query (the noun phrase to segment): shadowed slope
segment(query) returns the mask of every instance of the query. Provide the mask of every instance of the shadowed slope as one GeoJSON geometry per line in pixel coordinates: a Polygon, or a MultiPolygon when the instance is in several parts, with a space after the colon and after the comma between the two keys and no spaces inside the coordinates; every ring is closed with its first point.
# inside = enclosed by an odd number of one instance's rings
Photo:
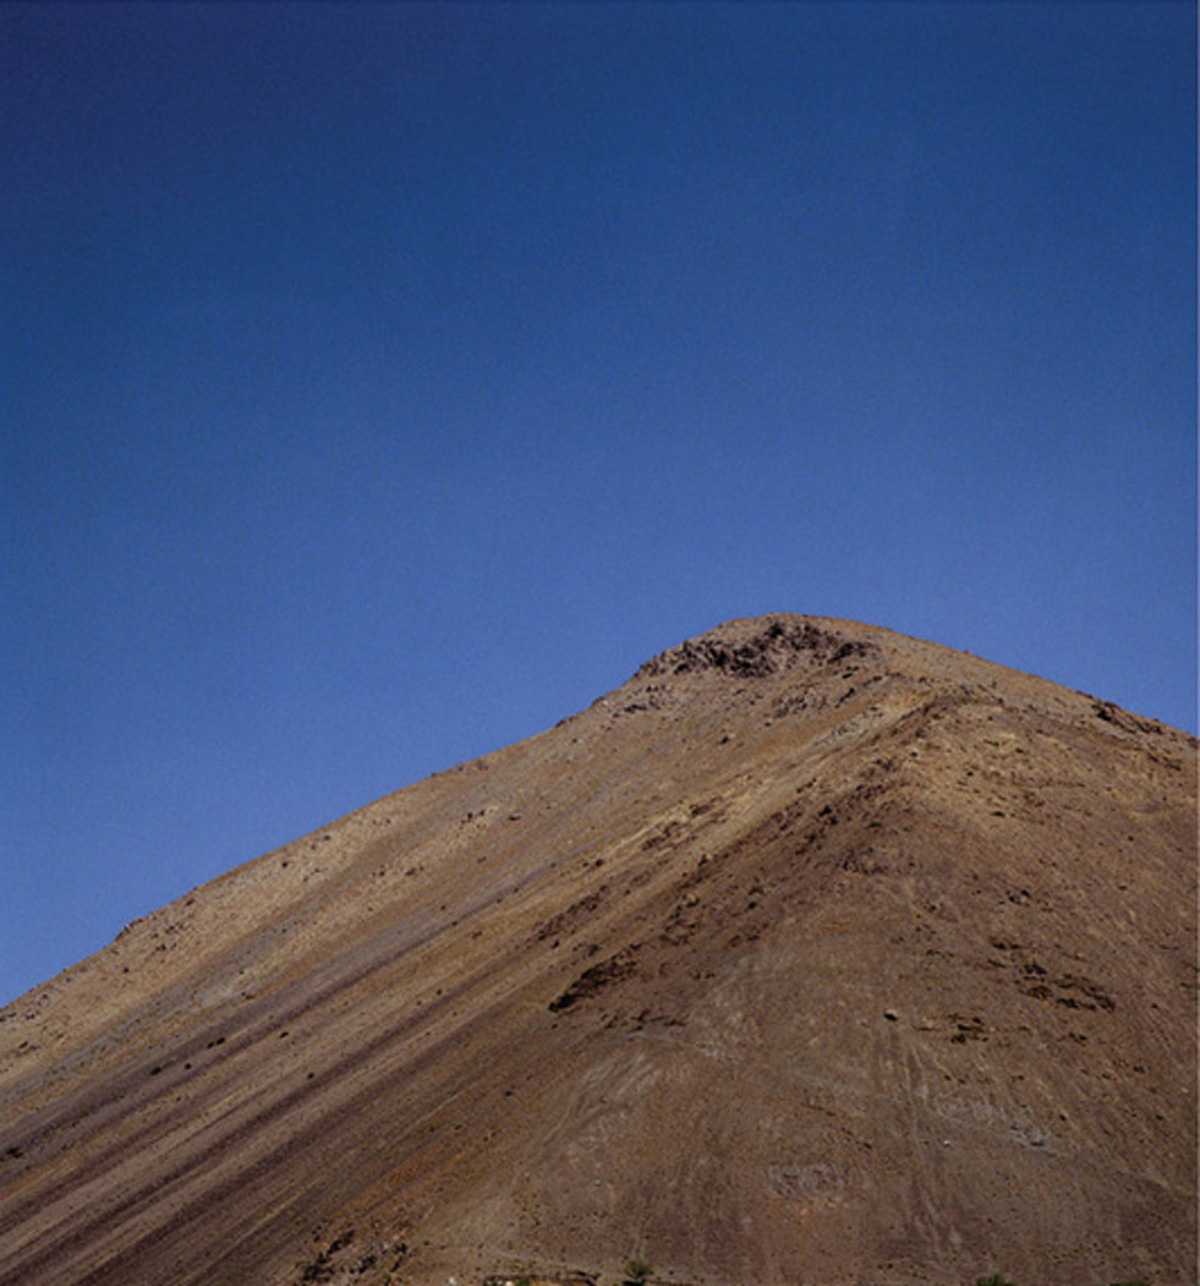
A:
{"type": "Polygon", "coordinates": [[[964,1281],[991,1269],[1044,1286],[1191,1277],[1195,1253],[1195,741],[1096,699],[941,648],[849,622],[783,616],[731,623],[649,661],[625,686],[544,734],[415,785],[229,874],[131,926],[108,948],[0,1013],[0,1278],[6,1283],[130,1283],[468,1282],[521,1265],[546,1274],[585,1269],[611,1282],[630,1255],[652,1261],[663,1280],[712,1284],[964,1281]]]}

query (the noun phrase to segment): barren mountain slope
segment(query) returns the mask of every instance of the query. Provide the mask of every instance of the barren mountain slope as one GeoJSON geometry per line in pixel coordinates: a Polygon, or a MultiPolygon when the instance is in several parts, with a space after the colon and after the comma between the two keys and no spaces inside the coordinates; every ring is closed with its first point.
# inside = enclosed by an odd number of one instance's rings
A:
{"type": "Polygon", "coordinates": [[[621,689],[546,733],[415,785],[237,870],[127,928],[111,946],[0,1012],[0,1280],[8,1286],[292,1286],[312,1282],[470,1284],[502,1270],[564,1278],[574,1269],[613,1283],[630,1256],[653,1262],[658,1280],[713,1285],[962,1283],[996,1269],[1026,1286],[1196,1280],[1196,746],[1193,738],[1095,699],[943,648],[844,621],[782,616],[731,623],[650,661],[621,689]]]}

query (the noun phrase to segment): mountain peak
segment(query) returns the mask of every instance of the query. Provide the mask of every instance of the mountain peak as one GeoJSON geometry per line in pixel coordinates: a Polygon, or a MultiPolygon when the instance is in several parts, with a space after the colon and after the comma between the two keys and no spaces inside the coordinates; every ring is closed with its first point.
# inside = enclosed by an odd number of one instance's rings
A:
{"type": "Polygon", "coordinates": [[[866,629],[824,619],[782,614],[730,621],[662,653],[643,664],[634,678],[647,678],[712,670],[736,678],[753,678],[807,664],[830,664],[854,656],[865,656],[874,650],[874,645],[860,637],[866,629]]]}
{"type": "Polygon", "coordinates": [[[0,1012],[0,1277],[10,1286],[72,1281],[93,1286],[292,1286],[329,1280],[383,1286],[527,1278],[612,1286],[635,1257],[678,1286],[956,1282],[994,1269],[1048,1286],[1187,1277],[1196,1254],[1196,741],[1082,693],[886,630],[818,617],[775,615],[729,622],[658,654],[617,690],[545,733],[431,777],[256,860],[129,926],[111,946],[0,1012]]]}

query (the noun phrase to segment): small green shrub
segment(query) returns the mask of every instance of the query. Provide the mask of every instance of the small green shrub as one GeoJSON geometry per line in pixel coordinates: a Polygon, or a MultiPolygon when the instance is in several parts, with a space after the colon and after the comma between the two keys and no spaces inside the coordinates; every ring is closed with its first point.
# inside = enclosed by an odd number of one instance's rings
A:
{"type": "Polygon", "coordinates": [[[626,1286],[642,1286],[651,1276],[653,1269],[651,1265],[639,1259],[631,1259],[626,1266],[626,1286]]]}
{"type": "Polygon", "coordinates": [[[975,1286],[1015,1286],[1015,1284],[1007,1280],[1002,1274],[997,1273],[990,1276],[981,1276],[976,1278],[975,1286]]]}
{"type": "Polygon", "coordinates": [[[1113,1283],[1110,1286],[1150,1286],[1149,1282],[1142,1278],[1136,1279],[1136,1280],[1113,1283]]]}

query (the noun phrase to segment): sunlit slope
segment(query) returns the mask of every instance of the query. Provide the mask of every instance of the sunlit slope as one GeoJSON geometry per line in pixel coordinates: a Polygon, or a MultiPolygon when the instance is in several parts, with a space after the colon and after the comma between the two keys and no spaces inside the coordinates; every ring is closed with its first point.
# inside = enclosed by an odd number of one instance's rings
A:
{"type": "Polygon", "coordinates": [[[108,948],[0,1013],[0,1281],[113,1284],[469,1283],[495,1272],[592,1273],[611,1283],[635,1255],[668,1281],[712,1284],[962,1282],[996,1269],[1027,1286],[1191,1279],[1195,1262],[1195,996],[1196,750],[1193,738],[1095,699],[943,648],[844,621],[783,616],[731,623],[648,662],[625,686],[544,734],[422,782],[239,869],[131,926],[108,948]]]}

